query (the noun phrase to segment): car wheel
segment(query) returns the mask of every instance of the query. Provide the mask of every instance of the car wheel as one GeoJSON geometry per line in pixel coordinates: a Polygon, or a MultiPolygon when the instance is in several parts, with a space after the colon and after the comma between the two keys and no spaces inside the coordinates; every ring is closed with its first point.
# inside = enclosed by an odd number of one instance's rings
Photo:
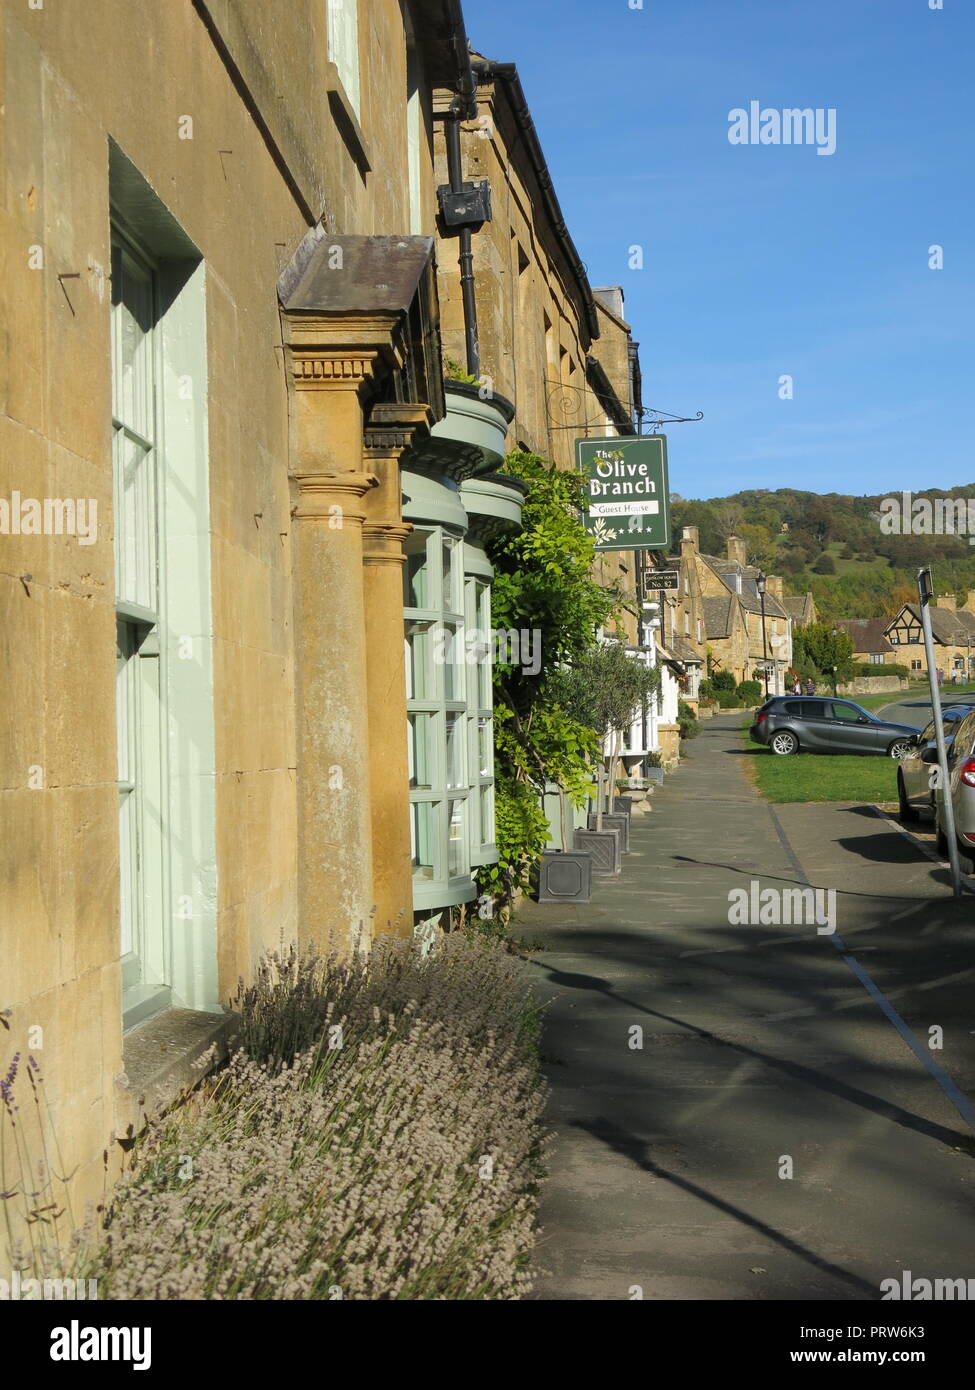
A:
{"type": "Polygon", "coordinates": [[[796,736],[787,730],[782,730],[772,735],[769,745],[772,752],[777,755],[791,755],[798,752],[799,745],[796,736]]]}
{"type": "Polygon", "coordinates": [[[899,819],[904,822],[915,821],[918,817],[918,812],[908,801],[902,776],[898,772],[897,782],[899,809],[899,819]]]}
{"type": "Polygon", "coordinates": [[[906,756],[910,750],[911,746],[908,740],[904,739],[897,739],[892,743],[888,749],[888,755],[893,759],[900,759],[906,756]]]}

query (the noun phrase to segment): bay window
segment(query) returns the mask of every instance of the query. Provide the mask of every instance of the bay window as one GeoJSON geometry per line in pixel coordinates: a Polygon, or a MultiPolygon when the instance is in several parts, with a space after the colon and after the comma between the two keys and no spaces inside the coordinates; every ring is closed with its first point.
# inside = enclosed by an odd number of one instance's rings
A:
{"type": "Polygon", "coordinates": [[[467,685],[464,652],[465,636],[463,542],[460,534],[443,525],[415,529],[405,544],[404,590],[411,851],[412,855],[415,905],[421,909],[468,901],[472,895],[469,802],[470,795],[467,685]]]}
{"type": "Polygon", "coordinates": [[[493,641],[492,637],[490,587],[493,570],[481,546],[467,540],[465,544],[465,613],[467,624],[466,665],[468,696],[468,734],[470,781],[470,833],[472,865],[479,866],[496,861],[494,817],[493,641]]]}

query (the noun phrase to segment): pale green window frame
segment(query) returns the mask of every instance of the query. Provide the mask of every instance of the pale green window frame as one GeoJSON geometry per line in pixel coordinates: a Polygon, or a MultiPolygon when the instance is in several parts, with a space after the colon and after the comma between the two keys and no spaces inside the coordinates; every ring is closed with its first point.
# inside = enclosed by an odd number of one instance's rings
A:
{"type": "Polygon", "coordinates": [[[113,481],[117,632],[117,701],[121,935],[120,946],[123,992],[123,1024],[128,1028],[171,1005],[171,950],[168,857],[168,785],[164,656],[159,634],[166,589],[158,558],[165,545],[159,501],[160,410],[157,331],[159,320],[158,265],[114,223],[112,229],[112,367],[113,481]]]}
{"type": "MultiPolygon", "coordinates": [[[[137,399],[152,405],[152,416],[133,408],[134,391],[120,389],[117,372],[113,400],[117,457],[121,442],[152,444],[151,488],[135,489],[127,509],[116,490],[113,532],[121,545],[120,529],[143,537],[142,544],[118,552],[119,691],[130,719],[119,720],[119,783],[131,782],[133,740],[138,729],[149,738],[141,771],[144,793],[143,835],[160,840],[155,886],[145,894],[150,914],[142,920],[137,979],[130,960],[124,975],[124,1027],[128,1028],[167,1006],[218,1013],[220,1006],[217,952],[216,758],[214,716],[214,637],[210,579],[211,567],[206,275],[204,256],[117,144],[108,139],[111,238],[131,259],[132,272],[154,279],[155,304],[141,316],[148,333],[143,361],[150,386],[137,399]],[[157,723],[161,734],[157,755],[154,742],[157,723]],[[128,563],[142,554],[143,565],[128,563]]],[[[118,315],[110,317],[114,364],[121,360],[118,315]]],[[[135,788],[121,785],[120,800],[135,788]]]]}
{"type": "Polygon", "coordinates": [[[474,894],[471,872],[471,803],[468,696],[464,655],[466,632],[462,533],[443,526],[417,527],[405,543],[404,600],[411,852],[413,861],[414,905],[418,910],[439,908],[470,900],[474,894]]]}
{"type": "Polygon", "coordinates": [[[466,574],[465,579],[465,613],[468,629],[466,650],[468,697],[468,726],[469,764],[471,771],[471,861],[474,868],[497,861],[495,832],[493,670],[493,647],[490,580],[484,574],[466,574]]]}
{"type": "Polygon", "coordinates": [[[358,30],[358,0],[327,0],[327,27],[328,59],[335,64],[339,78],[357,118],[361,115],[360,107],[361,93],[358,30]]]}

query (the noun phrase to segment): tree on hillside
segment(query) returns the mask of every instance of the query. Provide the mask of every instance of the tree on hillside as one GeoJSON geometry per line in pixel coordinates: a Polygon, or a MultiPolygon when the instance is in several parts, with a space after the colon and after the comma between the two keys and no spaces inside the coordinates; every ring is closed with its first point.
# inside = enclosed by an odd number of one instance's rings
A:
{"type": "Polygon", "coordinates": [[[796,545],[780,548],[780,557],[778,561],[779,567],[787,573],[794,574],[799,574],[804,571],[810,558],[809,554],[803,547],[796,545]]]}
{"type": "Polygon", "coordinates": [[[739,503],[728,500],[713,506],[713,511],[716,525],[722,541],[726,542],[728,537],[739,534],[739,528],[744,524],[744,509],[739,503]]]}
{"type": "Polygon", "coordinates": [[[672,507],[672,527],[675,538],[679,541],[682,527],[693,526],[698,527],[701,552],[714,555],[722,549],[722,540],[711,504],[701,501],[681,501],[672,507]]]}
{"type": "Polygon", "coordinates": [[[906,603],[916,602],[918,598],[917,587],[905,582],[895,584],[883,601],[885,612],[891,616],[895,616],[906,603]]]}
{"type": "Polygon", "coordinates": [[[745,522],[739,526],[737,533],[746,543],[746,554],[748,563],[767,571],[774,570],[778,563],[777,550],[771,534],[766,527],[745,522]]]}
{"type": "Polygon", "coordinates": [[[795,529],[811,537],[818,547],[825,546],[831,538],[833,527],[833,511],[823,499],[813,495],[807,504],[795,529]]]}

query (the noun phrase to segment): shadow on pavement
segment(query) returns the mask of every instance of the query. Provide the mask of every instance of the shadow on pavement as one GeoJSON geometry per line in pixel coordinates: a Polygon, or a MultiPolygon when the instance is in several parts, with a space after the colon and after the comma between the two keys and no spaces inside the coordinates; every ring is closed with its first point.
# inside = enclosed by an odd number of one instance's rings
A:
{"type": "Polygon", "coordinates": [[[699,1040],[718,1045],[742,1057],[762,1063],[805,1085],[811,1086],[880,1116],[895,1124],[926,1136],[975,1158],[975,1136],[938,1124],[879,1097],[803,1064],[785,1059],[745,1044],[724,1038],[710,1030],[668,1013],[650,1008],[616,992],[608,981],[600,977],[561,971],[538,960],[532,960],[531,964],[544,971],[548,981],[558,987],[592,991],[645,1015],[673,1025],[699,1040]]]}
{"type": "Polygon", "coordinates": [[[832,1276],[860,1292],[865,1298],[875,1301],[878,1295],[875,1286],[851,1272],[826,1260],[805,1246],[735,1205],[721,1198],[688,1179],[668,1170],[648,1157],[646,1144],[603,1117],[591,1120],[574,1120],[574,1126],[585,1130],[654,1177],[661,1178],[755,1231],[815,1268],[832,1276]]]}

